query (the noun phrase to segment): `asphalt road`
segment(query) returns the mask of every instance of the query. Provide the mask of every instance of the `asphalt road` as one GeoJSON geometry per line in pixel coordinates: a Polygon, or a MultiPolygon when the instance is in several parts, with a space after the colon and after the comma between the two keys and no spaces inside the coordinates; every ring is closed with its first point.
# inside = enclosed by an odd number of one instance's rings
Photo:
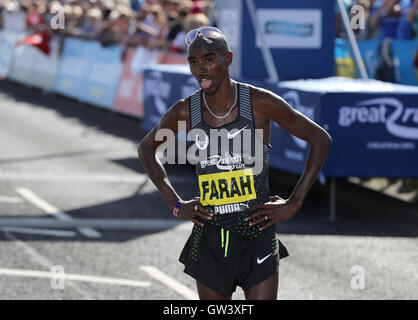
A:
{"type": "MultiPolygon", "coordinates": [[[[137,159],[136,145],[144,134],[140,128],[140,121],[82,104],[60,96],[50,95],[3,80],[0,84],[0,299],[197,299],[194,280],[184,273],[178,257],[192,227],[190,223],[182,223],[171,216],[162,198],[147,178],[137,159]]],[[[329,222],[329,184],[322,186],[316,183],[301,209],[295,217],[277,226],[281,241],[287,246],[290,256],[280,262],[279,299],[418,299],[418,207],[349,184],[343,180],[337,180],[337,222],[329,222]]],[[[168,166],[167,171],[174,185],[183,198],[195,197],[196,179],[190,166],[168,166]]],[[[271,169],[271,185],[274,193],[287,197],[298,177],[271,169]]],[[[232,299],[244,299],[243,291],[239,288],[232,299]]]]}

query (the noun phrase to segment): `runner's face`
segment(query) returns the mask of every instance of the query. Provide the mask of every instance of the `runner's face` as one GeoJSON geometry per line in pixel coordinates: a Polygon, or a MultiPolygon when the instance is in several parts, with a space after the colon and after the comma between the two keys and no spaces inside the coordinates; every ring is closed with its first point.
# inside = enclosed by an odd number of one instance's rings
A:
{"type": "Polygon", "coordinates": [[[229,73],[228,68],[232,59],[232,53],[228,52],[226,53],[222,53],[212,44],[207,43],[201,40],[199,43],[193,43],[188,50],[188,59],[191,73],[197,80],[200,86],[206,94],[211,95],[215,93],[226,78],[229,77],[229,73]]]}

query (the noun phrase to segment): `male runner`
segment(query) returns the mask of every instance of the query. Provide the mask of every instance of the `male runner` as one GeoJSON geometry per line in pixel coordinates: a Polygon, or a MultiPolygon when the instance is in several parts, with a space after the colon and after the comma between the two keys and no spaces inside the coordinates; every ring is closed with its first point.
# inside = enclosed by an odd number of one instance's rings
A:
{"type": "Polygon", "coordinates": [[[267,90],[231,80],[228,70],[233,58],[225,37],[217,28],[205,27],[190,31],[186,37],[188,59],[191,72],[202,88],[188,97],[175,103],[141,142],[138,149],[139,158],[145,170],[175,215],[184,220],[191,220],[194,224],[193,230],[180,256],[180,260],[185,266],[184,272],[195,278],[200,299],[230,299],[237,285],[243,288],[246,299],[277,299],[279,259],[286,257],[288,252],[275,234],[275,224],[291,218],[300,208],[307,193],[317,176],[329,151],[332,141],[330,135],[318,125],[291,107],[282,98],[267,90]],[[195,144],[196,151],[200,152],[196,166],[200,192],[198,197],[184,201],[172,187],[161,162],[156,156],[156,150],[163,142],[156,139],[157,130],[169,129],[177,134],[179,121],[185,121],[188,134],[198,132],[190,138],[195,144]],[[304,170],[289,199],[283,199],[278,196],[270,196],[268,180],[268,158],[271,119],[295,136],[308,142],[310,147],[304,170]],[[261,154],[257,156],[256,147],[261,141],[261,154]],[[217,130],[224,133],[218,137],[211,134],[217,130]],[[234,141],[233,147],[221,143],[234,141]],[[255,167],[261,162],[261,170],[255,167]]]}

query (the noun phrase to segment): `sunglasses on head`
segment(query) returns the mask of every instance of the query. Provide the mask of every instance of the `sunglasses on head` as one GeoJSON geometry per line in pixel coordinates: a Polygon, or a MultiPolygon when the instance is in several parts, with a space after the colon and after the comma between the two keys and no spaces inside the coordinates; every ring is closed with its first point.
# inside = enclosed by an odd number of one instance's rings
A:
{"type": "Polygon", "coordinates": [[[196,29],[192,30],[186,34],[185,41],[188,48],[194,40],[195,41],[199,35],[200,33],[202,37],[202,38],[211,39],[215,39],[222,38],[226,40],[225,37],[220,30],[214,27],[203,27],[196,29]]]}

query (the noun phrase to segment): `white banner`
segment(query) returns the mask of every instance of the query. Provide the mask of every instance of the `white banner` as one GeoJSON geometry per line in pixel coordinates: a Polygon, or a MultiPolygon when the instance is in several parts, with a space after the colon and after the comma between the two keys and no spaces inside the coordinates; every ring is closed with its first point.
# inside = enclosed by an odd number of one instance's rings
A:
{"type": "MultiPolygon", "coordinates": [[[[258,9],[257,13],[261,28],[263,30],[267,45],[271,48],[300,48],[313,49],[321,47],[322,21],[322,12],[318,9],[258,9]]],[[[260,39],[256,36],[256,46],[261,47],[260,39]]]]}

